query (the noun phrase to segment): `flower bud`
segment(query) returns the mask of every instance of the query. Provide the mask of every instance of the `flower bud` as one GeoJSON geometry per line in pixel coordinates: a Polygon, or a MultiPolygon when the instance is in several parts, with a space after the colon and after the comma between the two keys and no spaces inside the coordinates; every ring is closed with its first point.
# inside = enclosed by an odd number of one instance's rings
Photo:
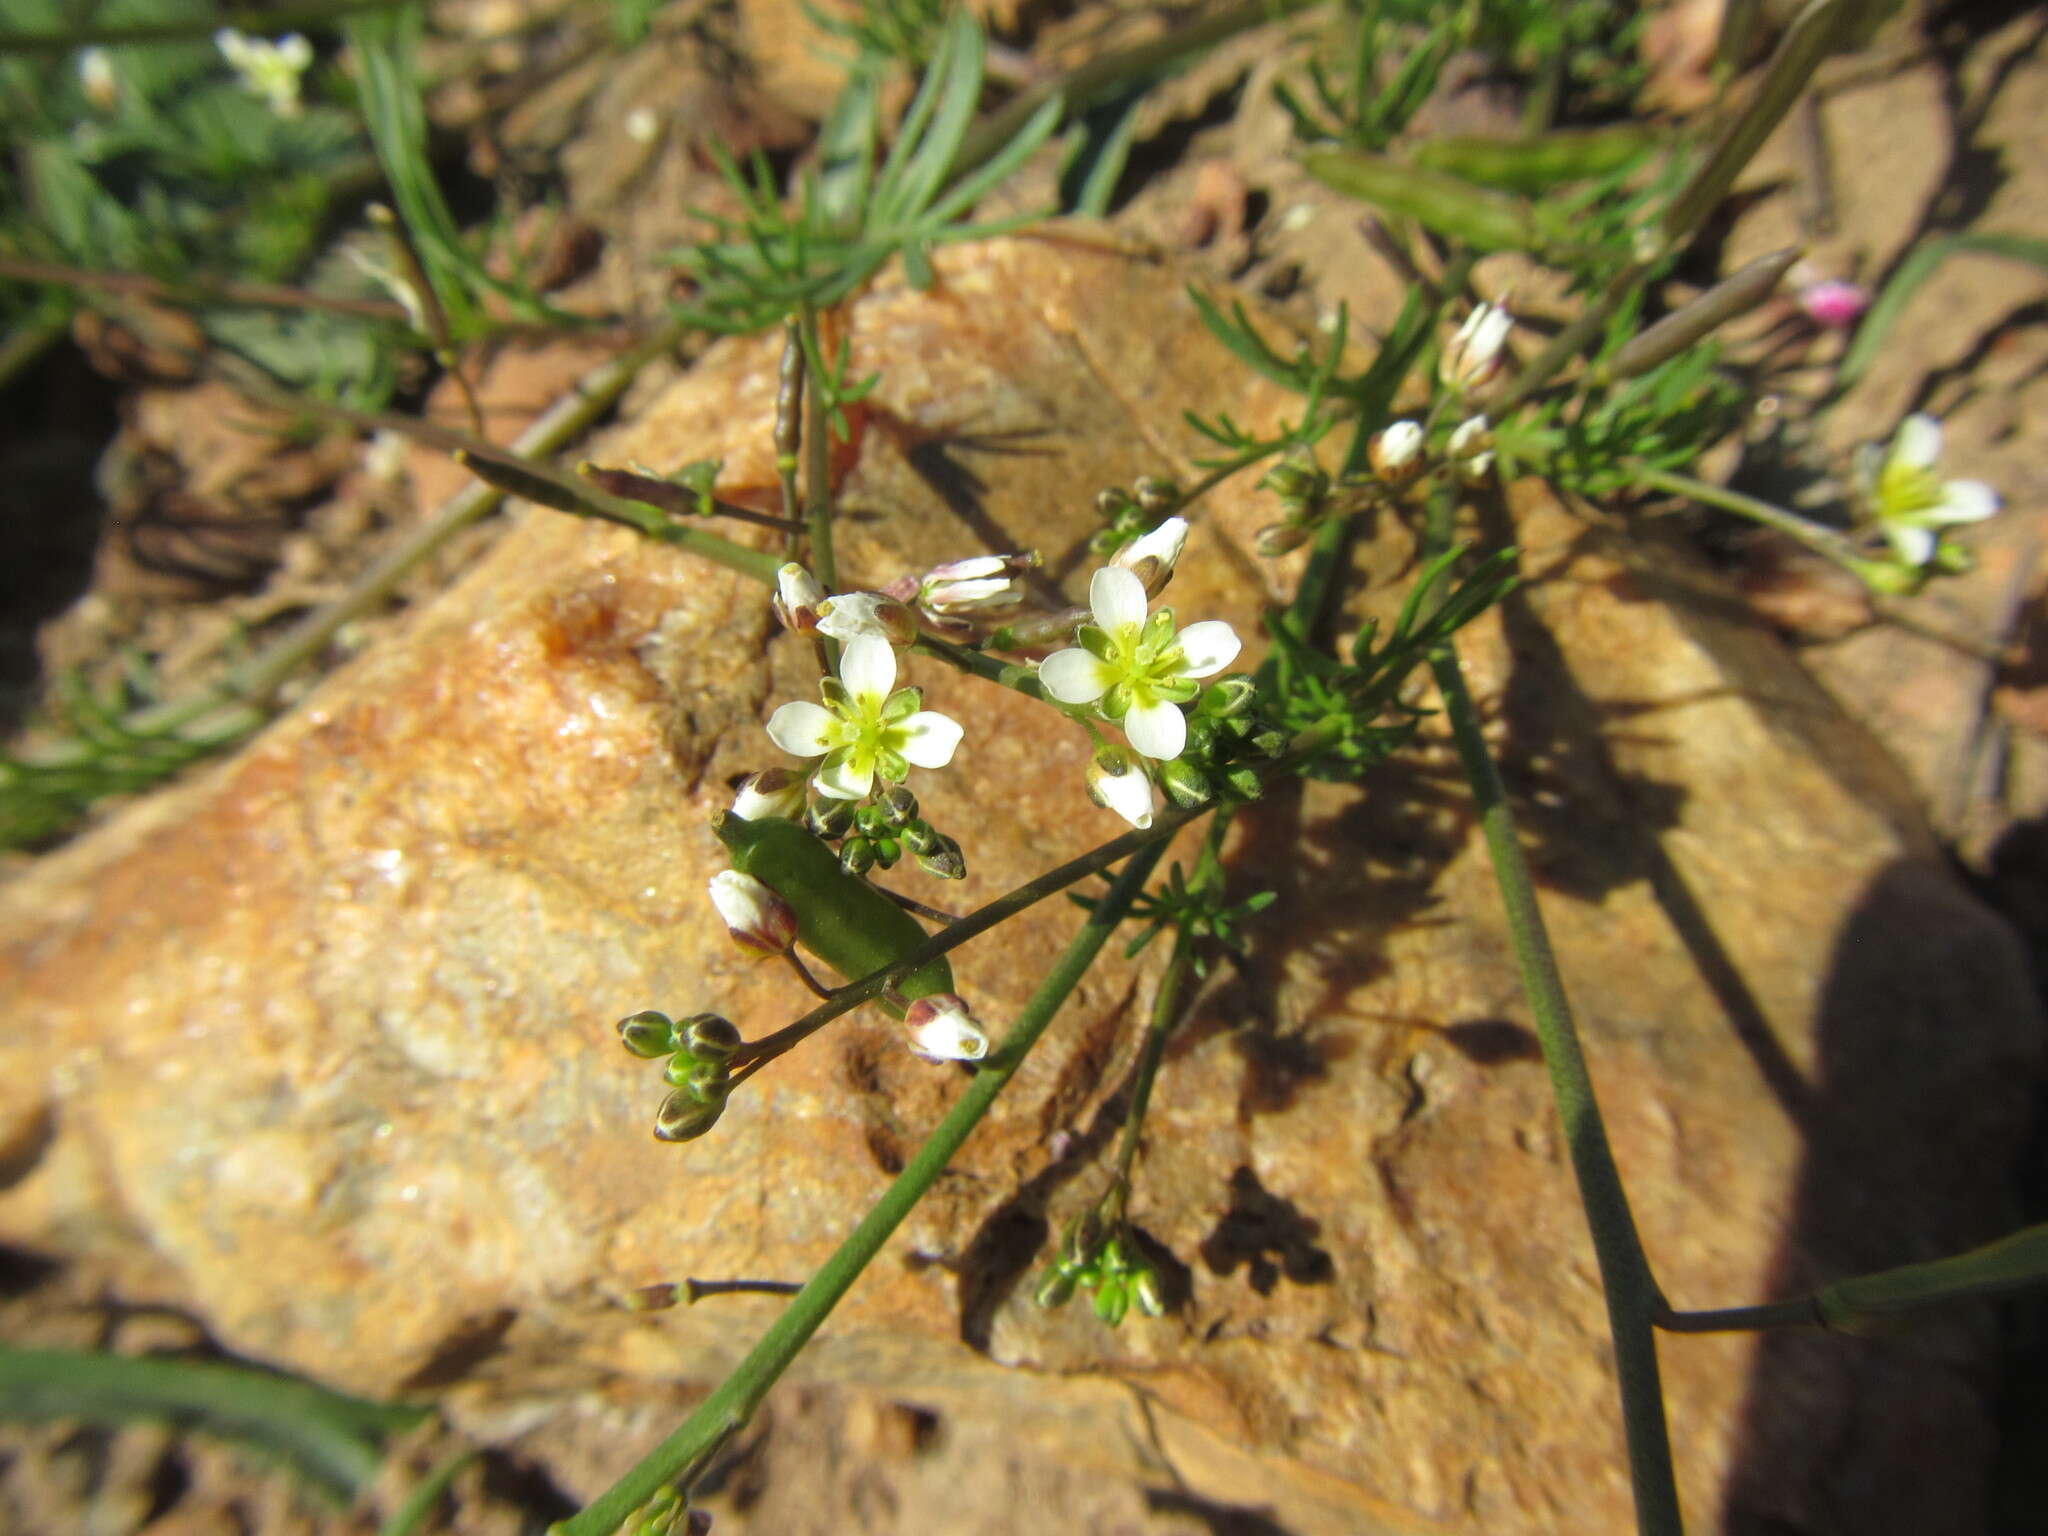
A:
{"type": "Polygon", "coordinates": [[[706,1061],[680,1050],[672,1055],[664,1066],[664,1078],[671,1086],[684,1092],[702,1103],[723,1098],[729,1087],[729,1070],[725,1061],[706,1061]]]}
{"type": "Polygon", "coordinates": [[[712,901],[736,945],[756,957],[765,958],[784,954],[793,944],[797,931],[797,915],[786,899],[757,878],[731,869],[717,873],[707,887],[712,901]]]}
{"type": "Polygon", "coordinates": [[[864,837],[856,836],[848,839],[843,843],[840,852],[840,867],[846,874],[857,876],[865,874],[876,863],[876,850],[872,842],[864,837]]]}
{"type": "Polygon", "coordinates": [[[1133,506],[1130,495],[1121,488],[1111,487],[1099,491],[1095,499],[1095,509],[1098,515],[1109,520],[1118,519],[1133,506]]]}
{"type": "Polygon", "coordinates": [[[816,607],[816,627],[819,632],[843,642],[865,635],[880,637],[895,647],[907,646],[917,637],[918,627],[916,616],[906,604],[884,594],[872,592],[853,592],[826,598],[816,607]]]}
{"type": "Polygon", "coordinates": [[[1046,1268],[1034,1290],[1034,1299],[1041,1308],[1055,1309],[1064,1305],[1073,1296],[1078,1279],[1072,1269],[1062,1260],[1046,1268]]]}
{"type": "Polygon", "coordinates": [[[1007,613],[1020,605],[1026,595],[1021,574],[1040,563],[1036,551],[1017,554],[981,556],[945,563],[928,571],[917,583],[916,600],[925,611],[937,617],[995,616],[1007,613]]]}
{"type": "Polygon", "coordinates": [[[716,1014],[701,1013],[683,1021],[675,1028],[679,1048],[702,1060],[724,1062],[736,1053],[743,1041],[739,1031],[731,1022],[716,1014]]]}
{"type": "Polygon", "coordinates": [[[1122,1275],[1106,1276],[1094,1291],[1093,1308],[1098,1319],[1111,1328],[1119,1325],[1127,1313],[1130,1302],[1127,1280],[1122,1275]]]}
{"type": "Polygon", "coordinates": [[[808,781],[805,775],[786,768],[776,767],[750,774],[738,787],[732,807],[733,813],[745,820],[778,819],[795,819],[802,814],[805,805],[808,781]]]}
{"type": "Polygon", "coordinates": [[[1183,517],[1169,517],[1152,530],[1133,541],[1115,554],[1111,563],[1132,571],[1144,585],[1148,598],[1156,597],[1168,583],[1185,544],[1189,525],[1183,517]]]}
{"type": "Polygon", "coordinates": [[[677,1044],[675,1027],[667,1015],[651,1010],[647,1010],[619,1020],[617,1027],[622,1043],[631,1054],[644,1059],[653,1059],[666,1055],[675,1049],[677,1044]]]}
{"type": "Polygon", "coordinates": [[[1439,363],[1439,375],[1443,383],[1455,392],[1463,393],[1483,386],[1499,372],[1505,343],[1513,324],[1513,317],[1505,305],[1481,304],[1474,309],[1446,346],[1439,363]]]}
{"type": "Polygon", "coordinates": [[[1204,804],[1213,797],[1213,790],[1206,776],[1184,756],[1160,764],[1161,783],[1166,793],[1178,806],[1191,809],[1204,804]]]}
{"type": "Polygon", "coordinates": [[[120,87],[111,57],[104,47],[93,46],[81,50],[77,58],[77,69],[80,86],[89,103],[98,111],[109,112],[119,103],[120,87]]]}
{"type": "Polygon", "coordinates": [[[1263,557],[1277,557],[1290,552],[1309,541],[1312,535],[1310,530],[1297,524],[1283,522],[1270,525],[1260,530],[1255,539],[1256,552],[1263,557]]]}
{"type": "Polygon", "coordinates": [[[787,562],[778,570],[777,591],[772,603],[775,613],[785,627],[798,634],[811,635],[819,631],[819,608],[827,599],[827,592],[804,567],[794,562],[787,562]]]}
{"type": "Polygon", "coordinates": [[[1806,285],[1797,292],[1797,302],[1803,313],[1812,321],[1823,328],[1841,330],[1850,328],[1869,306],[1871,301],[1869,293],[1855,284],[1837,279],[1825,279],[1806,285]]]}
{"type": "Polygon", "coordinates": [[[1155,802],[1150,777],[1117,748],[1105,748],[1094,755],[1087,772],[1086,786],[1089,797],[1097,805],[1114,812],[1137,829],[1148,829],[1153,821],[1155,802]]]}
{"type": "Polygon", "coordinates": [[[854,802],[840,799],[822,799],[810,806],[805,818],[806,825],[816,835],[825,840],[835,840],[844,836],[852,827],[855,815],[854,802]]]}
{"type": "Polygon", "coordinates": [[[1239,765],[1225,770],[1223,775],[1226,786],[1235,798],[1245,801],[1259,800],[1263,792],[1263,782],[1259,774],[1248,765],[1239,765]]]}
{"type": "Polygon", "coordinates": [[[917,861],[920,867],[928,873],[942,879],[962,879],[966,873],[963,853],[957,841],[943,833],[933,833],[930,846],[917,852],[917,861]]]}
{"type": "Polygon", "coordinates": [[[898,834],[906,848],[914,855],[924,855],[942,847],[941,835],[926,820],[914,819],[905,823],[898,834]]]}
{"type": "Polygon", "coordinates": [[[721,1096],[707,1103],[693,1097],[685,1090],[677,1089],[666,1097],[656,1114],[654,1132],[656,1139],[671,1142],[689,1141],[703,1135],[713,1128],[722,1114],[726,1100],[721,1096]]]}
{"type": "Polygon", "coordinates": [[[1131,489],[1139,509],[1149,516],[1157,516],[1178,506],[1180,499],[1180,490],[1176,482],[1169,478],[1156,476],[1140,476],[1131,489]]]}
{"type": "Polygon", "coordinates": [[[913,1001],[906,1012],[905,1024],[910,1034],[912,1051],[929,1061],[957,1060],[976,1061],[983,1059],[988,1052],[988,1040],[962,999],[957,994],[943,993],[913,1001]]]}
{"type": "Polygon", "coordinates": [[[1199,709],[1202,714],[1216,719],[1227,719],[1239,716],[1251,706],[1256,697],[1257,689],[1252,678],[1240,675],[1231,675],[1219,679],[1207,687],[1202,694],[1199,709]]]}
{"type": "Polygon", "coordinates": [[[890,788],[880,798],[879,804],[888,825],[895,828],[902,828],[917,818],[919,809],[915,794],[899,784],[890,788]]]}
{"type": "Polygon", "coordinates": [[[1422,451],[1425,436],[1419,424],[1409,419],[1393,422],[1368,442],[1367,457],[1374,471],[1382,480],[1392,484],[1402,484],[1414,478],[1423,468],[1422,451]]]}
{"type": "Polygon", "coordinates": [[[1494,459],[1491,435],[1487,416],[1480,414],[1466,419],[1451,433],[1446,445],[1447,454],[1454,464],[1460,479],[1469,484],[1481,482],[1491,470],[1494,459]]]}

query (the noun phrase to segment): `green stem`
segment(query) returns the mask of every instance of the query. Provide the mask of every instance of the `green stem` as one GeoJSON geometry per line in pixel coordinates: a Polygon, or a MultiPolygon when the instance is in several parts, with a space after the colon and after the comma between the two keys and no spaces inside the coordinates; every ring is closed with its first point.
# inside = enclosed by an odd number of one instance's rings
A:
{"type": "Polygon", "coordinates": [[[688,1420],[590,1506],[552,1529],[553,1536],[608,1536],[672,1479],[701,1464],[715,1448],[746,1424],[774,1384],[956,1153],[1025,1058],[1141,890],[1164,848],[1156,841],[1134,856],[1054,965],[1011,1029],[949,1112],[837,1251],[821,1266],[751,1352],[688,1420]]]}
{"type": "MultiPolygon", "coordinates": [[[[1505,792],[1453,646],[1448,641],[1432,651],[1430,661],[1495,872],[1522,981],[1541,1046],[1600,1268],[1613,1342],[1639,1533],[1645,1536],[1675,1536],[1682,1531],[1652,1321],[1662,1306],[1619,1174],[1505,792]]],[[[1453,498],[1441,490],[1432,500],[1425,543],[1432,556],[1450,547],[1453,498]]]]}
{"type": "Polygon", "coordinates": [[[1639,485],[1740,515],[1788,536],[1809,549],[1855,573],[1871,564],[1840,534],[1755,497],[1688,476],[1637,463],[1628,466],[1639,485]]]}
{"type": "Polygon", "coordinates": [[[807,379],[802,395],[805,515],[808,524],[812,573],[827,592],[838,591],[832,528],[833,502],[830,480],[830,413],[826,393],[822,344],[817,331],[815,310],[806,302],[799,317],[808,356],[814,360],[814,375],[807,379]]]}
{"type": "Polygon", "coordinates": [[[208,37],[222,24],[231,23],[249,36],[272,37],[299,29],[320,29],[362,12],[393,9],[410,0],[326,0],[322,3],[289,5],[173,21],[82,26],[49,32],[0,32],[0,53],[62,53],[85,47],[184,41],[208,37]]]}

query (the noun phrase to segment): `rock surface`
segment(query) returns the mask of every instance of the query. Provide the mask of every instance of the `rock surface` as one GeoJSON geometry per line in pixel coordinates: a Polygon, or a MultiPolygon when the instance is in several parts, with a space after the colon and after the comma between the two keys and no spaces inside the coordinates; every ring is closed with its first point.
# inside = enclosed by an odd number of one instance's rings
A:
{"type": "MultiPolygon", "coordinates": [[[[783,973],[737,959],[703,897],[728,776],[778,759],[759,726],[776,701],[814,695],[807,651],[777,634],[759,588],[618,531],[534,511],[473,574],[228,764],[140,805],[0,890],[0,964],[15,1026],[0,1041],[0,1239],[110,1264],[123,1294],[189,1306],[231,1347],[369,1394],[436,1390],[475,1427],[567,1444],[590,1399],[720,1375],[775,1311],[760,1297],[639,1316],[611,1304],[631,1287],[684,1275],[801,1278],[828,1254],[951,1101],[961,1079],[911,1060],[886,1019],[856,1015],[749,1084],[711,1138],[668,1148],[646,1134],[660,1087],[612,1038],[621,1013],[719,1007],[753,1036],[802,1009],[783,973]]],[[[1453,760],[1436,742],[1355,789],[1317,785],[1242,817],[1229,856],[1244,889],[1276,888],[1245,970],[1210,989],[1164,1069],[1133,1214],[1169,1271],[1177,1310],[1112,1332],[1028,1299],[1045,1238],[1098,1192],[1151,964],[1104,963],[955,1164],[799,1363],[798,1380],[888,1395],[1047,1449],[1077,1469],[1249,1510],[1286,1532],[1621,1529],[1629,1500],[1595,1271],[1485,861],[1453,760]]],[[[1463,647],[1521,813],[1624,1173],[1659,1277],[1678,1306],[1724,1306],[1992,1236],[2042,1036],[2017,947],[1944,873],[1902,778],[1771,640],[1666,571],[1675,552],[1624,548],[1536,493],[1480,510],[1489,538],[1514,525],[1532,582],[1463,647]]],[[[1267,423],[1290,410],[1203,334],[1173,272],[1074,230],[947,252],[930,294],[882,286],[854,309],[852,368],[884,374],[846,490],[841,568],[868,584],[974,549],[1037,546],[1069,596],[1084,588],[1093,492],[1196,454],[1183,408],[1267,423]]],[[[1964,1310],[1894,1341],[1675,1339],[1663,1351],[1682,1486],[1699,1529],[1972,1530],[1990,1445],[1987,1317],[1964,1310]]],[[[1015,697],[925,669],[916,679],[968,732],[954,768],[915,781],[931,817],[967,845],[969,880],[916,894],[965,910],[1119,829],[1079,795],[1086,743],[1015,697]]],[[[724,454],[727,486],[769,485],[774,348],[723,346],[605,447],[658,468],[724,454]]],[[[1182,618],[1227,617],[1248,635],[1280,575],[1247,553],[1269,511],[1238,483],[1211,498],[1171,597],[1182,618]]],[[[955,957],[963,987],[993,1021],[1017,1008],[1073,926],[1057,900],[955,957]]],[[[1408,535],[1387,517],[1362,543],[1363,613],[1398,604],[1411,565],[1408,535]]],[[[558,1468],[570,1493],[592,1495],[642,1448],[620,1435],[558,1468]]],[[[1047,1505],[996,1497],[955,1529],[1043,1530],[1047,1505]]],[[[962,1490],[989,1452],[978,1431],[948,1452],[962,1490]]]]}

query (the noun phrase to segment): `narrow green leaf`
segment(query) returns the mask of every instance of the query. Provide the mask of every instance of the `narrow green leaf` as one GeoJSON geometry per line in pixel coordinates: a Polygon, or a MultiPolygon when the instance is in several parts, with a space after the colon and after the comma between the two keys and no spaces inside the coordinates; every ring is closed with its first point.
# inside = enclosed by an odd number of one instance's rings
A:
{"type": "Polygon", "coordinates": [[[1866,372],[1919,289],[1948,257],[1960,253],[1990,255],[2029,263],[2048,271],[2048,240],[2012,234],[1966,233],[1925,241],[1904,260],[1863,319],[1839,367],[1835,390],[1838,394],[1852,387],[1866,372]]]}

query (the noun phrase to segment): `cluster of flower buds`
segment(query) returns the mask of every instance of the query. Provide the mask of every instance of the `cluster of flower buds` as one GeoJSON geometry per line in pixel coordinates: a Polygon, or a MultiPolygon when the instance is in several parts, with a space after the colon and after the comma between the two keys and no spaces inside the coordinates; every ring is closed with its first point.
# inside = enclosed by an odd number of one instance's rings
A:
{"type": "Polygon", "coordinates": [[[1056,1308],[1065,1304],[1078,1289],[1090,1291],[1096,1317],[1113,1328],[1121,1322],[1133,1305],[1150,1318],[1165,1314],[1164,1294],[1157,1268],[1121,1230],[1099,1237],[1099,1223],[1091,1216],[1070,1227],[1063,1238],[1059,1257],[1043,1272],[1035,1289],[1035,1298],[1041,1307],[1056,1308]]]}
{"type": "Polygon", "coordinates": [[[650,1009],[622,1019],[617,1026],[623,1046],[634,1056],[650,1060],[665,1058],[664,1076],[672,1088],[657,1112],[653,1135],[664,1141],[687,1141],[706,1134],[721,1117],[730,1089],[729,1064],[743,1042],[737,1027],[716,1014],[702,1013],[677,1022],[650,1009]]]}
{"type": "Polygon", "coordinates": [[[1262,477],[1257,487],[1275,493],[1281,504],[1283,519],[1259,531],[1255,545],[1261,556],[1280,557],[1308,542],[1325,522],[1361,510],[1377,492],[1372,483],[1359,480],[1337,481],[1320,467],[1307,448],[1294,449],[1262,477]]]}
{"type": "Polygon", "coordinates": [[[689,1507],[685,1496],[673,1487],[664,1487],[630,1515],[621,1529],[621,1536],[708,1536],[712,1528],[712,1517],[709,1511],[689,1507]]]}
{"type": "Polygon", "coordinates": [[[907,850],[925,872],[944,879],[964,879],[966,864],[958,841],[936,830],[921,814],[915,795],[902,785],[894,785],[869,803],[859,804],[843,800],[821,799],[812,805],[804,818],[809,829],[825,841],[840,841],[840,865],[848,874],[861,875],[876,867],[892,868],[907,850]]]}
{"type": "Polygon", "coordinates": [[[1262,792],[1261,766],[1284,752],[1288,738],[1257,710],[1257,690],[1252,678],[1233,674],[1207,686],[1189,715],[1187,747],[1180,757],[1159,765],[1159,781],[1168,798],[1185,809],[1200,806],[1220,796],[1235,801],[1255,801],[1262,792]]]}
{"type": "Polygon", "coordinates": [[[1179,508],[1183,500],[1181,489],[1175,481],[1165,477],[1142,476],[1129,488],[1109,487],[1096,494],[1095,509],[1106,525],[1091,538],[1090,549],[1099,556],[1111,556],[1142,536],[1179,508]]]}
{"type": "Polygon", "coordinates": [[[904,601],[887,593],[860,591],[830,595],[808,570],[793,561],[780,567],[772,605],[779,620],[791,631],[806,636],[823,635],[846,643],[864,635],[882,639],[895,647],[907,646],[916,639],[919,628],[916,612],[904,601]]]}

